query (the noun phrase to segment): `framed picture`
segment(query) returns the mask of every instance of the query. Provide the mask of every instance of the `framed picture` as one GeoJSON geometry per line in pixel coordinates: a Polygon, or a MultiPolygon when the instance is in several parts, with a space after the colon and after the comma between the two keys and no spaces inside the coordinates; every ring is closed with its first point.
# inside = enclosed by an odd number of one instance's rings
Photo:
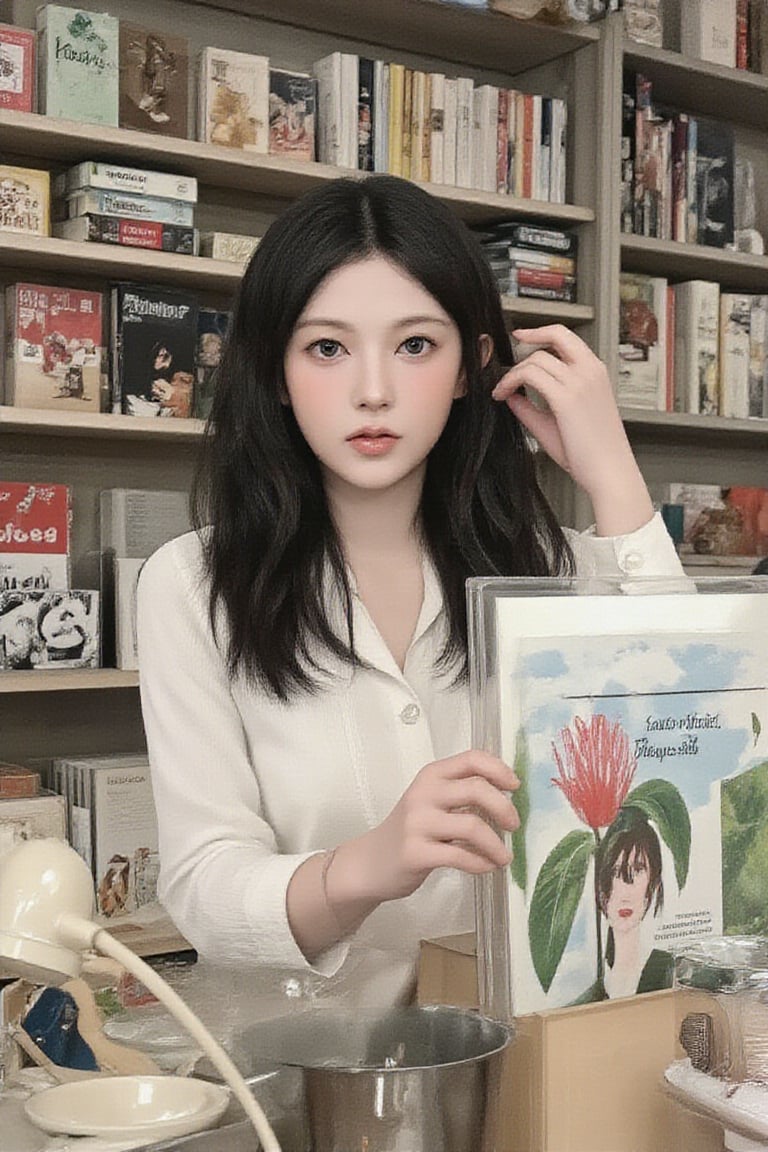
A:
{"type": "Polygon", "coordinates": [[[602,579],[474,579],[468,585],[473,746],[487,749],[514,766],[522,784],[515,797],[522,824],[510,837],[512,864],[477,881],[477,919],[481,1006],[498,1019],[671,987],[674,946],[697,937],[768,929],[768,892],[763,881],[768,850],[768,578],[617,581],[602,579]]]}

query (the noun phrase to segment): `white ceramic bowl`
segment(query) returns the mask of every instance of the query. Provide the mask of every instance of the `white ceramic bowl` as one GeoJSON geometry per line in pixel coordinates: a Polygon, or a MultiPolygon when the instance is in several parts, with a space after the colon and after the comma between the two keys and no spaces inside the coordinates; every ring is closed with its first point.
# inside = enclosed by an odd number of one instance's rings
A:
{"type": "Polygon", "coordinates": [[[35,1094],[26,1101],[25,1110],[32,1123],[49,1133],[131,1140],[138,1137],[147,1137],[147,1143],[194,1133],[214,1125],[226,1110],[230,1097],[229,1090],[223,1086],[191,1078],[174,1076],[141,1076],[137,1075],[93,1078],[59,1085],[35,1094]]]}

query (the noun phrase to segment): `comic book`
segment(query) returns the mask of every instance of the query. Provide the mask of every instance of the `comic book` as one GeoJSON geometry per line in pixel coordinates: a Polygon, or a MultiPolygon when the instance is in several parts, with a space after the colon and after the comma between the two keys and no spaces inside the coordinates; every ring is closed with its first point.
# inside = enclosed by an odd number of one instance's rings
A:
{"type": "Polygon", "coordinates": [[[122,283],[114,286],[112,292],[112,380],[113,410],[127,415],[182,418],[191,416],[197,336],[198,301],[195,294],[140,284],[122,283]]]}
{"type": "Polygon", "coordinates": [[[119,40],[119,123],[121,127],[130,128],[183,138],[188,138],[188,68],[189,46],[187,39],[153,30],[121,20],[119,40]]]}
{"type": "Polygon", "coordinates": [[[62,484],[11,482],[0,481],[0,592],[59,589],[68,588],[70,576],[70,529],[71,521],[70,488],[62,484]]]}
{"type": "Polygon", "coordinates": [[[200,54],[198,89],[198,137],[201,141],[263,154],[268,152],[270,108],[269,75],[269,61],[267,57],[207,47],[200,54]]]}

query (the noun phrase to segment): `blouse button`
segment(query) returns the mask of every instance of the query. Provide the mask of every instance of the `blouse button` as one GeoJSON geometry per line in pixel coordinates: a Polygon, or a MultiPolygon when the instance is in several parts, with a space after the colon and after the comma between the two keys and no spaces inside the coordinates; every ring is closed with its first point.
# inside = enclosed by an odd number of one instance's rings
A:
{"type": "Polygon", "coordinates": [[[403,708],[400,714],[400,718],[403,723],[410,725],[414,724],[419,720],[421,712],[419,706],[414,703],[410,703],[403,708]]]}
{"type": "Polygon", "coordinates": [[[623,559],[622,568],[628,572],[637,571],[643,567],[644,563],[644,558],[640,552],[628,552],[623,559]]]}

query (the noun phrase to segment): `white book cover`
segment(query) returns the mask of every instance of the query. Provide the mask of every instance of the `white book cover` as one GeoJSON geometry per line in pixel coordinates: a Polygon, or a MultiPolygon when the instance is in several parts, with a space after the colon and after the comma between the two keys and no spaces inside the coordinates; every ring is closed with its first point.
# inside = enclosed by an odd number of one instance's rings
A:
{"type": "Polygon", "coordinates": [[[0,591],[0,671],[75,669],[100,666],[100,636],[99,591],[66,589],[56,591],[30,590],[0,591]]]}
{"type": "Polygon", "coordinates": [[[680,5],[681,51],[684,55],[731,67],[736,66],[736,26],[737,0],[684,0],[680,5]]]}
{"type": "Polygon", "coordinates": [[[747,418],[749,411],[750,327],[752,296],[743,294],[723,292],[720,297],[720,377],[719,410],[720,415],[737,418],[747,418]]]}
{"type": "Polygon", "coordinates": [[[198,89],[198,140],[261,154],[268,153],[269,137],[269,57],[207,47],[200,53],[198,89]]]}
{"type": "Polygon", "coordinates": [[[412,83],[410,176],[412,180],[423,180],[422,167],[426,112],[426,74],[421,71],[414,71],[412,83]]]}
{"type": "Polygon", "coordinates": [[[103,489],[100,495],[100,524],[102,552],[135,559],[146,559],[164,543],[191,530],[188,493],[184,491],[165,490],[119,489],[103,489]]]}
{"type": "Polygon", "coordinates": [[[498,114],[498,88],[490,85],[483,85],[475,88],[473,94],[472,168],[473,186],[481,191],[496,192],[496,153],[498,114]]]}
{"type": "Polygon", "coordinates": [[[675,312],[675,411],[716,415],[719,409],[719,301],[720,289],[718,283],[704,280],[684,281],[674,286],[675,312]]]}
{"type": "Polygon", "coordinates": [[[507,840],[514,853],[511,865],[483,878],[477,889],[481,1008],[496,1018],[613,999],[672,987],[674,947],[698,935],[733,933],[745,920],[743,888],[759,857],[754,835],[745,835],[744,818],[764,822],[768,776],[768,733],[761,721],[767,689],[768,597],[753,583],[736,592],[731,581],[707,589],[707,610],[702,613],[701,594],[669,579],[629,596],[620,578],[613,582],[551,581],[551,588],[520,580],[470,580],[470,652],[473,746],[486,748],[514,767],[522,784],[515,794],[521,825],[507,840]],[[743,844],[754,847],[746,868],[743,844]]]}
{"type": "Polygon", "coordinates": [[[3,799],[0,805],[0,857],[21,841],[39,838],[54,838],[62,840],[67,839],[66,806],[63,796],[44,793],[31,797],[3,799]]]}
{"type": "Polygon", "coordinates": [[[358,88],[358,56],[336,52],[314,62],[313,73],[317,81],[317,153],[319,161],[330,165],[357,168],[358,88]]]}
{"type": "Polygon", "coordinates": [[[473,181],[472,163],[473,159],[472,139],[473,117],[473,97],[474,83],[471,78],[459,77],[457,81],[457,123],[456,146],[456,185],[465,188],[473,188],[473,181]]]}
{"type": "Polygon", "coordinates": [[[444,150],[445,128],[446,90],[446,78],[444,74],[438,73],[431,73],[431,103],[428,117],[430,136],[430,182],[440,184],[444,183],[444,150]]]}
{"type": "Polygon", "coordinates": [[[542,96],[535,93],[532,97],[533,120],[532,127],[531,180],[531,199],[540,200],[544,198],[541,182],[541,148],[542,96]]]}
{"type": "Polygon", "coordinates": [[[566,203],[566,141],[567,119],[567,105],[564,100],[557,98],[552,98],[552,129],[551,152],[550,185],[550,201],[557,203],[566,203]]]}
{"type": "Polygon", "coordinates": [[[748,408],[747,416],[761,418],[768,416],[768,388],[766,384],[766,376],[768,365],[768,295],[753,295],[750,317],[750,358],[748,408]]]}
{"type": "Polygon", "coordinates": [[[374,63],[373,123],[374,127],[374,172],[379,173],[388,173],[389,139],[389,65],[378,58],[374,63]]]}
{"type": "Polygon", "coordinates": [[[157,822],[150,777],[149,762],[145,761],[123,765],[91,766],[91,818],[97,905],[97,912],[104,917],[112,918],[157,901],[157,878],[159,870],[159,856],[157,822]]]}
{"type": "Polygon", "coordinates": [[[116,667],[125,670],[138,670],[137,622],[137,591],[139,577],[145,561],[141,559],[115,558],[114,568],[115,582],[116,667]]]}
{"type": "Polygon", "coordinates": [[[666,302],[668,281],[664,278],[622,272],[620,280],[620,311],[618,401],[622,405],[660,411],[666,408],[666,302]]]}
{"type": "Polygon", "coordinates": [[[457,124],[457,103],[458,81],[454,78],[446,78],[445,85],[444,137],[443,146],[443,183],[454,187],[457,183],[456,172],[457,124]]]}

